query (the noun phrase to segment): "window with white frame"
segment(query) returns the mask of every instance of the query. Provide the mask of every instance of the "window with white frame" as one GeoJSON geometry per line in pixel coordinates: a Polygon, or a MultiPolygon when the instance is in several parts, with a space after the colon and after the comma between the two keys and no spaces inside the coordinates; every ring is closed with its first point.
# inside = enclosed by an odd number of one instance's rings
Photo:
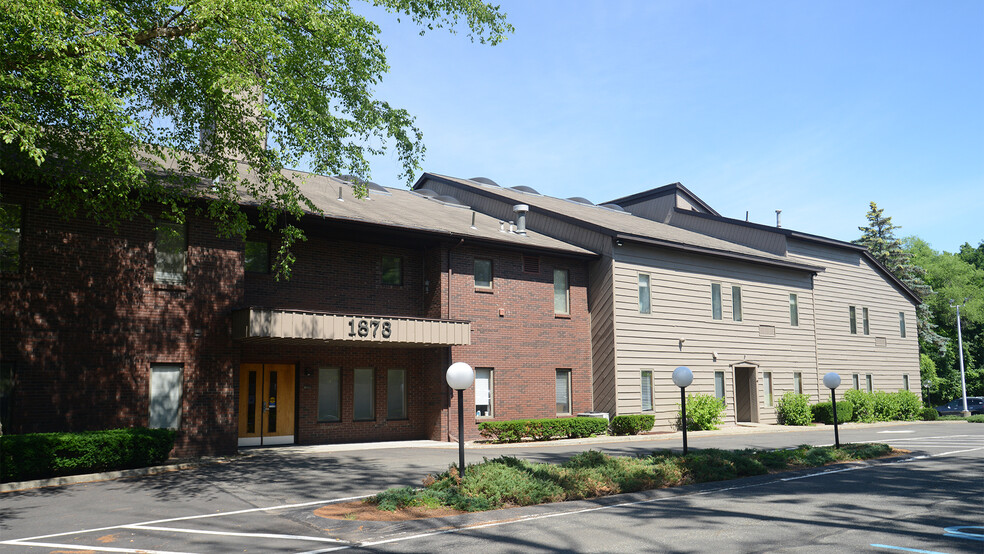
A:
{"type": "Polygon", "coordinates": [[[863,335],[869,335],[869,311],[867,307],[862,308],[863,330],[863,335]]]}
{"type": "Polygon", "coordinates": [[[353,420],[375,420],[374,403],[374,370],[370,368],[354,369],[353,410],[353,420]]]}
{"type": "Polygon", "coordinates": [[[407,395],[406,386],[407,372],[403,369],[389,369],[387,372],[387,419],[392,420],[407,419],[407,395]]]}
{"type": "Polygon", "coordinates": [[[850,334],[857,334],[857,315],[855,306],[849,306],[849,314],[850,334]]]}
{"type": "Polygon", "coordinates": [[[903,389],[908,391],[909,390],[910,390],[909,380],[909,376],[907,374],[903,374],[903,389]]]}
{"type": "Polygon", "coordinates": [[[150,393],[149,428],[161,428],[178,429],[180,424],[182,397],[182,369],[181,365],[165,364],[151,364],[150,393]]]}
{"type": "Polygon", "coordinates": [[[569,415],[571,412],[571,369],[556,369],[556,413],[559,415],[569,415]]]}
{"type": "Polygon", "coordinates": [[[722,371],[716,371],[714,374],[715,394],[715,397],[720,400],[722,404],[726,404],[725,379],[725,373],[722,371]]]}
{"type": "Polygon", "coordinates": [[[793,372],[793,391],[797,394],[803,394],[802,376],[802,372],[793,372]]]}
{"type": "Polygon", "coordinates": [[[155,251],[155,268],[154,279],[156,283],[167,284],[181,284],[185,283],[187,248],[185,225],[171,222],[159,221],[156,228],[155,251]]]}
{"type": "Polygon", "coordinates": [[[641,397],[641,410],[644,412],[653,411],[653,372],[650,370],[641,370],[641,377],[640,387],[641,397]]]}
{"type": "Polygon", "coordinates": [[[852,384],[854,389],[856,390],[860,390],[860,385],[859,374],[856,373],[852,375],[852,384]]]}
{"type": "Polygon", "coordinates": [[[493,368],[476,368],[475,393],[476,417],[494,417],[494,382],[493,377],[494,373],[493,368]]]}
{"type": "Polygon", "coordinates": [[[318,375],[318,421],[323,422],[329,422],[340,421],[341,417],[341,393],[340,370],[337,368],[320,368],[318,375]]]}
{"type": "Polygon", "coordinates": [[[713,320],[721,320],[722,318],[721,284],[716,283],[711,283],[712,315],[713,320]]]}
{"type": "Polygon", "coordinates": [[[569,288],[569,271],[562,269],[554,269],[554,302],[555,314],[566,315],[570,315],[569,288]]]}
{"type": "Polygon", "coordinates": [[[763,384],[765,401],[767,406],[773,406],[773,389],[772,372],[763,372],[763,384]]]}
{"type": "Polygon", "coordinates": [[[905,312],[899,312],[899,330],[901,338],[906,338],[905,312]]]}
{"type": "Polygon", "coordinates": [[[492,289],[493,285],[492,260],[486,259],[480,259],[476,258],[474,261],[474,285],[476,289],[492,289]]]}
{"type": "Polygon", "coordinates": [[[792,292],[789,296],[789,303],[790,325],[793,326],[798,326],[798,298],[797,294],[792,294],[792,292]]]}
{"type": "Polygon", "coordinates": [[[733,321],[742,322],[742,303],[741,288],[738,286],[732,286],[732,303],[733,321]]]}
{"type": "Polygon", "coordinates": [[[651,300],[650,275],[639,273],[638,278],[639,314],[647,314],[651,313],[651,300]]]}
{"type": "Polygon", "coordinates": [[[866,374],[865,379],[866,387],[866,391],[870,393],[873,392],[873,382],[872,375],[870,374],[866,374]]]}

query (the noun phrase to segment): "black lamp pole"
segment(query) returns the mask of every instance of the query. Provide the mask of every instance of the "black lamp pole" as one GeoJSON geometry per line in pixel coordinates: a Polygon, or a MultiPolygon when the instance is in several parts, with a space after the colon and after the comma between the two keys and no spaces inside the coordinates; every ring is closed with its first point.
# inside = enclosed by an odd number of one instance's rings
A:
{"type": "Polygon", "coordinates": [[[685,457],[688,453],[687,432],[688,423],[687,420],[685,387],[681,387],[682,418],[683,434],[683,454],[685,457]]]}
{"type": "Polygon", "coordinates": [[[834,424],[835,438],[835,447],[839,449],[838,420],[836,406],[835,389],[831,388],[832,404],[832,408],[834,424]]]}
{"type": "Polygon", "coordinates": [[[459,472],[462,479],[464,478],[465,464],[464,441],[464,419],[463,396],[464,390],[457,390],[458,402],[458,419],[459,435],[458,439],[459,449],[459,472]]]}

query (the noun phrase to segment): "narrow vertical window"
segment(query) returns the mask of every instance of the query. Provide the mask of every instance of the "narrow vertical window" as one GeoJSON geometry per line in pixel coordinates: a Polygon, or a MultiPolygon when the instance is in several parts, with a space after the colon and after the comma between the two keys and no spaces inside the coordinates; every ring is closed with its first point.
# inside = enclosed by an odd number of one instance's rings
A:
{"type": "Polygon", "coordinates": [[[492,266],[492,261],[487,259],[474,259],[474,284],[475,288],[486,289],[491,289],[493,285],[492,266]]]}
{"type": "Polygon", "coordinates": [[[15,273],[20,272],[21,260],[22,210],[20,205],[16,204],[2,203],[0,207],[0,272],[15,273]]]}
{"type": "Polygon", "coordinates": [[[910,390],[909,381],[909,377],[907,374],[903,374],[903,386],[904,390],[910,390]]]}
{"type": "Polygon", "coordinates": [[[766,406],[773,406],[773,393],[772,372],[763,372],[763,383],[766,406]]]}
{"type": "Polygon", "coordinates": [[[244,257],[244,268],[246,272],[259,273],[269,273],[270,268],[269,259],[269,243],[265,241],[245,241],[244,257]]]}
{"type": "Polygon", "coordinates": [[[859,375],[855,373],[855,374],[852,375],[852,384],[854,389],[856,390],[860,390],[860,386],[859,375]]]}
{"type": "Polygon", "coordinates": [[[387,419],[394,420],[403,419],[407,419],[406,396],[406,370],[400,369],[391,369],[387,371],[387,419]]]}
{"type": "Polygon", "coordinates": [[[174,365],[153,364],[151,368],[150,391],[150,407],[148,428],[160,428],[179,429],[180,423],[182,396],[182,366],[174,365]]]}
{"type": "Polygon", "coordinates": [[[793,377],[793,391],[797,394],[803,394],[802,377],[802,372],[794,372],[793,377]]]}
{"type": "Polygon", "coordinates": [[[715,320],[722,320],[721,284],[714,283],[711,284],[712,306],[712,318],[715,320]]]}
{"type": "Polygon", "coordinates": [[[402,258],[393,256],[383,256],[381,260],[381,267],[382,275],[381,279],[383,285],[394,285],[398,286],[403,284],[402,263],[402,258]]]}
{"type": "Polygon", "coordinates": [[[862,308],[863,328],[863,335],[869,335],[869,311],[866,307],[862,308]]]}
{"type": "Polygon", "coordinates": [[[568,270],[554,269],[554,302],[555,314],[566,315],[570,315],[569,296],[569,275],[568,270]]]}
{"type": "Polygon", "coordinates": [[[796,294],[789,294],[789,303],[790,325],[793,326],[798,326],[798,298],[796,294]]]}
{"type": "Polygon", "coordinates": [[[652,375],[652,370],[645,370],[641,372],[641,410],[645,412],[653,410],[653,398],[652,375]]]}
{"type": "Polygon", "coordinates": [[[336,421],[340,421],[341,417],[340,402],[340,370],[336,368],[319,368],[318,395],[318,421],[329,422],[336,421]]]}
{"type": "Polygon", "coordinates": [[[185,280],[187,247],[185,225],[167,222],[158,222],[156,231],[155,254],[155,272],[154,277],[156,283],[173,284],[183,284],[185,280]]]}
{"type": "Polygon", "coordinates": [[[857,334],[857,321],[856,306],[849,306],[849,311],[850,333],[853,334],[857,334]]]}
{"type": "Polygon", "coordinates": [[[737,286],[732,286],[732,297],[733,319],[735,321],[742,321],[742,313],[741,292],[741,288],[737,286]]]}
{"type": "Polygon", "coordinates": [[[374,370],[370,368],[368,369],[354,369],[354,409],[353,420],[372,420],[375,418],[374,407],[374,370]]]}
{"type": "Polygon", "coordinates": [[[476,374],[475,389],[476,417],[494,417],[493,406],[494,391],[493,372],[493,368],[476,368],[476,374]]]}
{"type": "Polygon", "coordinates": [[[639,313],[643,314],[647,314],[651,313],[651,303],[650,280],[650,276],[647,274],[639,274],[638,279],[639,309],[639,313]]]}
{"type": "Polygon", "coordinates": [[[906,338],[905,313],[903,312],[899,312],[899,330],[901,338],[906,338]]]}
{"type": "Polygon", "coordinates": [[[865,377],[866,389],[867,392],[873,392],[873,384],[872,375],[868,373],[865,377]]]}
{"type": "Polygon", "coordinates": [[[720,400],[724,403],[726,403],[725,390],[725,373],[722,371],[717,371],[714,373],[715,393],[715,397],[720,400]]]}
{"type": "Polygon", "coordinates": [[[556,369],[556,413],[559,415],[569,415],[571,412],[571,369],[556,369]]]}

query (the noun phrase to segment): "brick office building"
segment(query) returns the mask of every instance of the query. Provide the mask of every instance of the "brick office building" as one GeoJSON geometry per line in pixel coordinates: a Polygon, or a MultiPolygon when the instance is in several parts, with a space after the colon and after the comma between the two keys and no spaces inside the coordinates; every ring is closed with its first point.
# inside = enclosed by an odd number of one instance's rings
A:
{"type": "Polygon", "coordinates": [[[589,320],[586,289],[589,251],[534,232],[515,232],[505,223],[432,193],[371,187],[368,200],[354,199],[349,183],[323,176],[296,174],[305,193],[325,214],[307,216],[301,223],[309,239],[295,248],[297,259],[290,281],[276,281],[269,271],[272,236],[259,230],[243,241],[217,238],[208,221],[191,216],[183,227],[138,220],[124,224],[117,233],[81,220],[65,221],[40,206],[35,183],[4,182],[4,265],[0,280],[0,365],[3,369],[3,430],[14,433],[141,425],[177,427],[179,454],[230,452],[240,445],[297,443],[304,444],[424,438],[447,440],[457,434],[452,395],[443,378],[450,361],[464,361],[477,368],[479,381],[464,394],[477,417],[467,419],[466,436],[476,438],[476,421],[575,414],[592,408],[589,320]]]}

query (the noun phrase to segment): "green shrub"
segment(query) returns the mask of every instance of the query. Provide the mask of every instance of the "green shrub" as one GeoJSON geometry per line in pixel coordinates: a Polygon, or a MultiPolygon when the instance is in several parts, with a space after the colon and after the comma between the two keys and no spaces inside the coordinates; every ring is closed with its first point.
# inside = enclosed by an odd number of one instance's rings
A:
{"type": "Polygon", "coordinates": [[[901,420],[916,420],[920,415],[922,407],[919,397],[912,392],[907,390],[902,390],[895,393],[898,404],[898,418],[901,420]]]}
{"type": "MultiPolygon", "coordinates": [[[[699,394],[688,394],[686,398],[687,410],[687,430],[715,430],[722,421],[725,408],[724,401],[713,396],[699,394]]],[[[677,413],[676,428],[682,431],[682,409],[677,413]]]]}
{"type": "Polygon", "coordinates": [[[971,423],[984,423],[984,414],[976,414],[978,415],[973,415],[967,418],[967,421],[971,423]]]}
{"type": "Polygon", "coordinates": [[[576,417],[568,418],[526,419],[517,420],[481,422],[478,426],[479,432],[483,437],[499,442],[517,442],[527,438],[535,440],[549,440],[555,438],[581,438],[606,433],[608,426],[608,422],[605,418],[576,417]]]}
{"type": "Polygon", "coordinates": [[[47,478],[58,476],[137,468],[160,464],[166,460],[173,447],[175,435],[174,430],[160,429],[131,428],[74,433],[46,433],[0,436],[0,481],[5,482],[47,478]]]}
{"type": "MultiPolygon", "coordinates": [[[[814,421],[829,424],[833,424],[833,410],[831,402],[822,402],[811,406],[811,409],[814,421]]],[[[839,423],[847,422],[852,420],[853,408],[852,402],[845,400],[837,401],[837,418],[839,423]]]]}
{"type": "Polygon", "coordinates": [[[898,395],[882,391],[875,391],[872,395],[874,402],[874,419],[877,421],[891,421],[900,419],[900,408],[898,395]]]}
{"type": "Polygon", "coordinates": [[[620,415],[613,418],[611,422],[612,435],[635,435],[645,431],[651,430],[654,424],[655,416],[650,414],[641,414],[639,415],[620,415]]]}
{"type": "Polygon", "coordinates": [[[876,421],[875,408],[875,394],[855,389],[850,389],[844,393],[844,399],[851,402],[853,407],[853,416],[851,421],[868,423],[876,421]]]}
{"type": "Polygon", "coordinates": [[[781,425],[791,425],[800,426],[809,425],[812,421],[812,415],[808,397],[805,395],[792,392],[786,392],[779,401],[776,408],[778,423],[781,425]]]}
{"type": "Polygon", "coordinates": [[[933,408],[924,407],[920,410],[919,415],[920,419],[924,421],[936,421],[939,417],[938,412],[933,408]]]}

